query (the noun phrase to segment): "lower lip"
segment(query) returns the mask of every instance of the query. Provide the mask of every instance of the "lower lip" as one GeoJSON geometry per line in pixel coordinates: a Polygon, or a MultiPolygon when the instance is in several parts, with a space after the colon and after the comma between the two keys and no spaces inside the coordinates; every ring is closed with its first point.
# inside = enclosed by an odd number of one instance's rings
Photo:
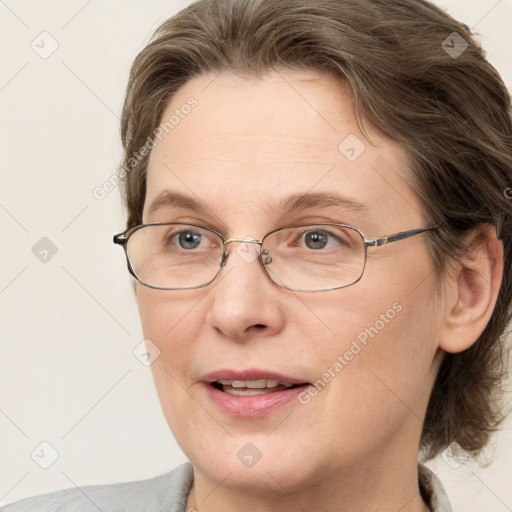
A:
{"type": "Polygon", "coordinates": [[[225,413],[236,416],[255,418],[263,416],[294,400],[298,402],[298,395],[308,387],[308,384],[301,385],[291,389],[258,395],[248,396],[231,395],[216,388],[211,384],[204,383],[206,390],[210,398],[219,409],[225,413]]]}

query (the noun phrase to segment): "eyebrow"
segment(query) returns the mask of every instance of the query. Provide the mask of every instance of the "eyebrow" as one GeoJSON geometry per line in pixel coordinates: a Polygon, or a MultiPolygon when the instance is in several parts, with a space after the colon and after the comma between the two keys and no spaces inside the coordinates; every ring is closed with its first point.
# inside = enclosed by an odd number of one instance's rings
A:
{"type": "MultiPolygon", "coordinates": [[[[284,215],[294,210],[304,210],[311,208],[339,207],[347,210],[351,210],[357,212],[366,212],[368,207],[354,199],[336,194],[315,192],[317,193],[297,193],[281,199],[276,205],[269,204],[265,205],[268,210],[284,215]]],[[[192,197],[181,193],[166,190],[161,193],[153,200],[148,208],[148,216],[155,214],[158,210],[168,207],[174,207],[192,210],[202,213],[206,213],[211,210],[199,201],[192,197]]]]}

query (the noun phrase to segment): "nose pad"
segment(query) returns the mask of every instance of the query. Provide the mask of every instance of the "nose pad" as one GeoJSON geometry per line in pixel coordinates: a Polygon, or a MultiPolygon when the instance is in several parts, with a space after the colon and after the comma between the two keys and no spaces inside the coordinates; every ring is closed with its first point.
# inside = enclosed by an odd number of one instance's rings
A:
{"type": "Polygon", "coordinates": [[[268,250],[264,250],[261,254],[261,260],[264,265],[268,265],[269,264],[273,261],[272,258],[269,254],[268,250]]]}

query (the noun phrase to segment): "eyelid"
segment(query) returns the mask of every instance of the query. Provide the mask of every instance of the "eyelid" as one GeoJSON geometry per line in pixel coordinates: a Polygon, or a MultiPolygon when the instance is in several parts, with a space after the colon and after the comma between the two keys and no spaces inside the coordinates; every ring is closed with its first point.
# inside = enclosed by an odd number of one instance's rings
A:
{"type": "MultiPolygon", "coordinates": [[[[183,226],[168,226],[165,235],[165,243],[171,243],[172,240],[175,244],[179,245],[178,240],[179,235],[188,231],[195,233],[192,226],[190,230],[186,229],[183,229],[183,226]]],[[[200,238],[201,236],[200,243],[202,246],[204,242],[208,248],[214,242],[220,246],[222,246],[222,241],[217,238],[215,234],[205,230],[199,232],[200,238]]]]}
{"type": "MultiPolygon", "coordinates": [[[[341,228],[337,228],[336,226],[318,226],[318,229],[313,230],[307,227],[303,227],[300,232],[300,236],[308,232],[313,231],[321,232],[325,233],[329,236],[341,242],[348,238],[345,234],[345,229],[341,228]]],[[[314,223],[313,226],[317,226],[314,223]]]]}
{"type": "Polygon", "coordinates": [[[225,236],[224,230],[215,225],[210,222],[201,219],[189,217],[183,218],[179,217],[176,219],[159,221],[157,222],[168,223],[191,224],[203,227],[208,228],[224,236],[225,236]]]}

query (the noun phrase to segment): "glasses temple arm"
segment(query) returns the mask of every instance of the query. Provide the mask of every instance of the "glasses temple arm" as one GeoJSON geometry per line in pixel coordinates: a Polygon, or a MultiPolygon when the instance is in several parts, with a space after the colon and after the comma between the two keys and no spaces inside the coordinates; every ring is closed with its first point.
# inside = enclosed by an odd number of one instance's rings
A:
{"type": "Polygon", "coordinates": [[[396,241],[408,238],[422,233],[428,231],[432,230],[438,227],[439,223],[438,225],[421,228],[405,231],[371,240],[365,239],[365,243],[370,246],[379,246],[396,241]]]}

